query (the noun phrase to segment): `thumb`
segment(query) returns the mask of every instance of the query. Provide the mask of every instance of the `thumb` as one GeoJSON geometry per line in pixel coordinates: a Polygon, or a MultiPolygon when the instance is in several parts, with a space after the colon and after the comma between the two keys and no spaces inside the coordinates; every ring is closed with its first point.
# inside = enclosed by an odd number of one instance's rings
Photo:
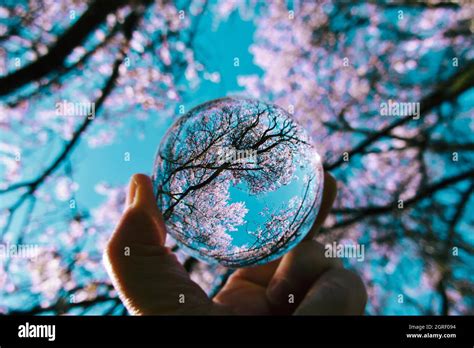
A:
{"type": "Polygon", "coordinates": [[[212,308],[211,301],[200,287],[192,281],[186,271],[169,248],[165,247],[166,231],[162,216],[157,207],[154,197],[152,183],[149,177],[138,173],[132,177],[127,203],[128,205],[111,238],[106,247],[104,254],[104,264],[115,288],[124,304],[131,314],[139,315],[174,314],[208,314],[212,308]]]}

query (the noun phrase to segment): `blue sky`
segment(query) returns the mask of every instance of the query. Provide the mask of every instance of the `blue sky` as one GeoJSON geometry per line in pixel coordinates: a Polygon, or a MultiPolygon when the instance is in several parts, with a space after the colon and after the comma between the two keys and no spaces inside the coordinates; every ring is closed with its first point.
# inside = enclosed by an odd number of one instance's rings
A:
{"type": "MultiPolygon", "coordinates": [[[[74,152],[72,163],[81,163],[74,166],[74,178],[80,185],[77,195],[78,202],[90,208],[100,203],[102,197],[94,191],[94,187],[98,182],[105,181],[113,185],[122,185],[127,183],[132,174],[139,172],[151,174],[153,164],[158,146],[167,128],[179,117],[178,107],[181,103],[176,105],[176,111],[174,115],[169,115],[164,112],[150,115],[146,126],[143,130],[145,136],[140,140],[135,132],[122,131],[112,145],[90,149],[83,139],[74,152]],[[123,160],[125,152],[129,152],[131,160],[127,162],[123,160]]],[[[242,89],[237,83],[237,76],[241,74],[258,74],[260,69],[252,63],[252,56],[248,49],[252,41],[254,28],[253,24],[248,21],[243,21],[237,13],[232,14],[228,20],[220,23],[216,31],[212,31],[212,14],[208,10],[201,22],[195,42],[195,46],[203,49],[202,53],[197,55],[197,59],[204,59],[199,55],[206,56],[204,63],[209,71],[220,71],[222,81],[218,84],[203,80],[197,89],[186,94],[182,103],[186,111],[203,102],[230,94],[238,93],[242,89]],[[238,57],[240,61],[240,67],[233,67],[234,57],[238,57]]],[[[128,118],[124,127],[133,128],[136,121],[132,114],[128,118]]]]}
{"type": "MultiPolygon", "coordinates": [[[[135,172],[151,174],[158,145],[169,126],[178,118],[178,106],[182,103],[187,110],[206,101],[228,95],[239,93],[243,90],[237,83],[237,75],[261,75],[262,71],[254,64],[249,48],[253,42],[255,29],[253,23],[245,20],[237,13],[232,13],[228,19],[220,22],[215,31],[212,29],[214,23],[213,12],[208,10],[203,15],[194,44],[197,60],[201,61],[209,72],[219,71],[221,78],[220,84],[203,80],[195,90],[187,89],[188,85],[184,79],[180,82],[185,91],[182,102],[170,106],[175,112],[154,112],[150,115],[145,127],[139,126],[133,111],[125,117],[124,125],[117,130],[118,135],[111,145],[90,148],[84,138],[76,147],[69,160],[73,168],[73,178],[79,185],[79,189],[75,194],[79,209],[84,208],[91,210],[103,202],[104,197],[96,192],[94,188],[99,182],[106,182],[114,186],[124,186],[135,172]],[[131,154],[131,162],[124,161],[124,155],[127,151],[131,154]],[[234,67],[234,57],[239,57],[240,67],[234,67]],[[138,137],[137,126],[145,137],[138,137]]],[[[24,180],[36,177],[38,168],[43,168],[55,158],[63,146],[63,142],[55,141],[51,146],[35,149],[34,163],[24,165],[24,180]]],[[[407,258],[402,261],[399,267],[409,270],[412,283],[404,283],[403,286],[416,286],[422,272],[421,256],[406,251],[407,258]]],[[[432,72],[438,67],[443,52],[427,54],[422,61],[427,70],[422,74],[433,79],[436,74],[432,72]]],[[[474,89],[460,97],[458,104],[466,111],[464,115],[472,117],[472,112],[474,89]]],[[[376,260],[373,264],[373,269],[377,274],[374,279],[383,274],[385,260],[376,260]]],[[[394,286],[386,289],[387,293],[400,291],[395,287],[398,278],[403,281],[398,270],[393,273],[391,280],[394,286]]],[[[400,312],[400,306],[394,301],[392,296],[384,311],[389,312],[400,312]]],[[[102,127],[101,120],[103,115],[99,115],[90,128],[89,132],[102,127]]],[[[47,206],[39,200],[34,214],[40,216],[47,206]]],[[[10,230],[15,234],[19,232],[21,219],[16,219],[10,230]]],[[[59,214],[62,203],[67,213],[69,202],[56,202],[59,214]]],[[[448,176],[455,170],[446,166],[442,176],[448,176]]],[[[42,107],[47,108],[51,106],[46,102],[31,112],[40,112],[42,107]]],[[[413,78],[421,78],[421,71],[416,68],[413,78]]],[[[468,234],[464,237],[467,242],[472,242],[473,234],[468,234]]],[[[81,86],[74,86],[67,91],[73,97],[74,90],[81,86]]],[[[407,306],[407,314],[412,314],[415,308],[407,306]]],[[[4,195],[2,203],[8,204],[10,198],[4,195]]],[[[441,109],[449,113],[449,108],[446,103],[441,109]]],[[[444,196],[447,201],[452,197],[447,191],[444,196]]],[[[472,279],[472,274],[464,274],[465,279],[472,279]]],[[[286,193],[290,194],[291,186],[287,186],[286,193]]],[[[113,120],[114,114],[110,112],[109,117],[113,120]]],[[[4,141],[4,135],[0,133],[0,139],[4,141]]],[[[352,168],[358,167],[356,160],[352,168]]],[[[233,197],[238,200],[239,192],[233,197]]],[[[444,73],[453,73],[447,69],[444,73]]]]}

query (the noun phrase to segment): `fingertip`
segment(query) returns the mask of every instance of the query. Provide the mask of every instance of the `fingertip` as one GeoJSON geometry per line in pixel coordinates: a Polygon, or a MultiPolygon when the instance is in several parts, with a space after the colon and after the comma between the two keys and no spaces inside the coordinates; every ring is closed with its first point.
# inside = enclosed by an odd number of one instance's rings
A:
{"type": "Polygon", "coordinates": [[[128,187],[128,193],[126,199],[125,210],[132,204],[135,198],[136,184],[136,183],[133,177],[132,177],[129,182],[128,187]]]}
{"type": "Polygon", "coordinates": [[[166,237],[166,229],[161,211],[159,210],[155,199],[152,181],[150,177],[144,174],[135,174],[132,178],[136,188],[132,205],[136,209],[138,209],[143,211],[150,215],[155,221],[158,227],[159,231],[162,236],[163,242],[166,237]]]}
{"type": "Polygon", "coordinates": [[[127,201],[128,205],[119,222],[110,240],[109,240],[107,249],[112,252],[116,249],[123,249],[124,245],[136,244],[152,246],[164,246],[166,237],[166,228],[163,219],[154,199],[152,180],[147,175],[141,174],[134,174],[130,181],[129,188],[129,193],[127,201]]]}
{"type": "Polygon", "coordinates": [[[133,200],[131,201],[131,205],[143,207],[152,207],[156,206],[155,199],[153,191],[153,185],[150,177],[144,174],[134,174],[131,180],[134,189],[133,200]]]}

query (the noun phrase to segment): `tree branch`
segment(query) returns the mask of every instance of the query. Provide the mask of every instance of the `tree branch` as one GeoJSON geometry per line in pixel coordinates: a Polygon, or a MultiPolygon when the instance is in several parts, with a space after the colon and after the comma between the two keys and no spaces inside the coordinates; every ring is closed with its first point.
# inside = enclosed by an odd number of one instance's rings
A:
{"type": "Polygon", "coordinates": [[[48,53],[40,57],[35,61],[21,68],[10,74],[0,78],[0,96],[7,95],[30,82],[40,79],[55,70],[62,67],[67,56],[91,34],[105,19],[108,14],[114,12],[128,2],[124,0],[116,0],[112,1],[94,1],[74,25],[65,32],[48,51],[48,53]]]}
{"type": "MultiPolygon", "coordinates": [[[[66,158],[75,146],[80,138],[81,134],[85,132],[92,122],[93,118],[86,118],[81,125],[74,133],[71,139],[55,159],[40,176],[30,181],[15,183],[4,189],[0,190],[0,194],[12,191],[21,188],[26,187],[28,191],[24,194],[32,194],[37,188],[49,175],[53,173],[66,158]]],[[[132,33],[139,19],[139,15],[135,12],[132,12],[127,18],[124,28],[124,32],[126,39],[118,58],[115,60],[112,73],[103,87],[101,95],[95,102],[95,110],[97,114],[102,107],[104,102],[114,88],[116,80],[119,74],[119,68],[125,57],[125,51],[128,46],[132,33]]]]}
{"type": "MultiPolygon", "coordinates": [[[[444,102],[454,100],[465,91],[474,86],[474,61],[470,61],[465,68],[443,83],[440,84],[436,90],[426,97],[421,100],[420,105],[420,116],[424,115],[431,110],[444,102]]],[[[407,116],[394,122],[388,126],[371,135],[352,149],[346,151],[350,157],[357,154],[363,153],[366,149],[368,147],[380,139],[390,134],[390,132],[396,128],[405,124],[411,120],[411,117],[407,116]]],[[[330,164],[325,164],[325,170],[331,170],[337,168],[345,162],[342,155],[340,159],[330,164]]]]}
{"type": "MultiPolygon", "coordinates": [[[[390,212],[396,208],[398,202],[394,202],[384,206],[371,206],[359,208],[337,209],[333,210],[334,213],[339,214],[357,214],[354,217],[337,223],[330,227],[332,229],[347,226],[359,221],[369,216],[374,216],[390,212]]],[[[404,201],[404,207],[406,208],[426,198],[431,196],[436,192],[446,188],[457,183],[474,177],[474,170],[469,170],[469,171],[450,177],[431,185],[428,185],[412,198],[404,201]]]]}

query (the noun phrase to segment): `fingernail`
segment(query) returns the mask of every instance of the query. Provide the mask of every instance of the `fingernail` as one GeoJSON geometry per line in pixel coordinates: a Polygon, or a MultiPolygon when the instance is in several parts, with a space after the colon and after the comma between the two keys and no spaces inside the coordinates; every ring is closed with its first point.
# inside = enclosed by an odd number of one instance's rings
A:
{"type": "Polygon", "coordinates": [[[136,174],[133,178],[135,181],[136,191],[135,189],[133,205],[138,208],[148,211],[152,215],[156,214],[157,207],[153,190],[153,184],[148,176],[141,174],[136,174]]]}
{"type": "Polygon", "coordinates": [[[133,176],[130,180],[128,187],[128,191],[125,205],[124,210],[127,210],[128,207],[133,204],[136,196],[137,184],[133,176]]]}

